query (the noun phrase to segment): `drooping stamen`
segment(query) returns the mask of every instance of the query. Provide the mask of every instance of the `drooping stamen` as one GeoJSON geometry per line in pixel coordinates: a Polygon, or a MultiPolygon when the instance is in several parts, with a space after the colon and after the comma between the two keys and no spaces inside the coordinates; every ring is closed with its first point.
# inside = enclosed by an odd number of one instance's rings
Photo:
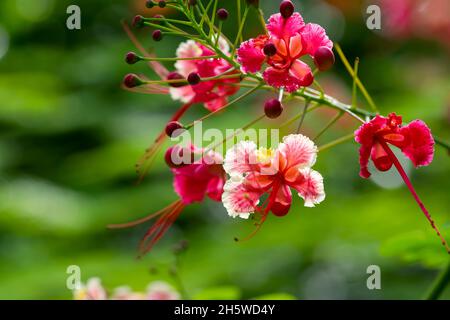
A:
{"type": "MultiPolygon", "coordinates": [[[[150,168],[154,160],[156,155],[160,149],[162,145],[167,138],[165,127],[155,140],[154,144],[149,147],[139,161],[137,162],[136,167],[137,174],[139,175],[138,183],[140,183],[150,168]]],[[[187,103],[180,108],[172,117],[169,122],[179,120],[184,114],[194,103],[187,103]]]]}
{"type": "Polygon", "coordinates": [[[394,153],[383,139],[378,139],[378,141],[391,159],[400,175],[417,203],[432,227],[436,232],[440,239],[442,244],[445,248],[450,255],[450,249],[445,239],[440,232],[431,216],[419,197],[414,188],[410,180],[394,153]]]}
{"type": "Polygon", "coordinates": [[[148,221],[160,215],[163,215],[169,212],[174,209],[177,205],[179,205],[180,200],[177,200],[166,207],[158,211],[140,219],[126,223],[118,224],[112,224],[107,226],[107,228],[112,229],[117,229],[128,228],[136,226],[148,221]]]}
{"type": "Polygon", "coordinates": [[[166,213],[159,218],[155,223],[146,233],[141,241],[140,240],[139,251],[140,253],[138,257],[139,258],[149,252],[153,247],[162,237],[179,216],[185,207],[185,206],[180,199],[172,209],[172,210],[166,213]]]}

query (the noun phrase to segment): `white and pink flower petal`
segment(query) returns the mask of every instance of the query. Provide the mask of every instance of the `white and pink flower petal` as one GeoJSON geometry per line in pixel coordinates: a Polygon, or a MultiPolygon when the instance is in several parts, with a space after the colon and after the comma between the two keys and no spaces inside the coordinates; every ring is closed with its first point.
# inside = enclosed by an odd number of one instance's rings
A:
{"type": "Polygon", "coordinates": [[[282,153],[287,162],[286,167],[309,167],[313,166],[316,160],[317,156],[318,149],[314,142],[307,137],[301,134],[291,134],[283,138],[283,142],[278,146],[278,150],[282,153]]]}
{"type": "Polygon", "coordinates": [[[228,150],[226,154],[223,166],[226,173],[227,173],[231,176],[240,176],[246,173],[251,173],[254,169],[254,165],[258,164],[257,159],[257,148],[256,144],[252,141],[241,141],[228,150]]]}
{"type": "Polygon", "coordinates": [[[299,175],[296,183],[292,185],[297,191],[299,196],[304,199],[304,207],[313,207],[323,201],[325,198],[323,179],[322,175],[318,172],[310,168],[304,168],[299,170],[300,175],[299,175]]]}
{"type": "Polygon", "coordinates": [[[243,182],[243,178],[235,177],[232,177],[225,183],[224,190],[222,197],[222,202],[229,215],[234,218],[239,217],[245,219],[249,218],[250,214],[254,213],[259,202],[259,199],[263,192],[259,190],[246,188],[243,182]]]}
{"type": "MultiPolygon", "coordinates": [[[[200,47],[196,42],[192,40],[188,40],[188,41],[181,43],[178,48],[176,52],[177,57],[182,58],[191,58],[200,57],[203,51],[200,47]]],[[[197,71],[197,67],[196,60],[179,60],[175,63],[175,67],[180,74],[186,77],[191,73],[197,71]]]]}

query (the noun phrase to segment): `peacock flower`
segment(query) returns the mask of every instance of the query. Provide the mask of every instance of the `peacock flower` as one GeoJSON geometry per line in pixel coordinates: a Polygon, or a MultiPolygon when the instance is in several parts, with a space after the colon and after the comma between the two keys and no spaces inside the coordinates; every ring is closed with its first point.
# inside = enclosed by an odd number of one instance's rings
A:
{"type": "MultiPolygon", "coordinates": [[[[216,52],[193,40],[189,40],[180,44],[177,50],[176,54],[178,58],[185,59],[193,58],[190,60],[178,60],[175,64],[176,72],[186,80],[191,74],[196,74],[202,78],[216,77],[224,74],[231,75],[237,71],[231,71],[233,68],[229,62],[222,58],[196,59],[202,57],[216,56],[216,52]]],[[[236,86],[230,85],[241,81],[237,78],[219,79],[200,82],[196,84],[170,88],[171,97],[184,103],[203,103],[206,109],[210,111],[216,111],[228,103],[228,97],[236,93],[240,89],[236,86]]],[[[229,55],[229,47],[227,43],[223,38],[219,38],[218,43],[219,47],[224,54],[229,55]]]]}
{"type": "Polygon", "coordinates": [[[355,133],[355,140],[362,145],[359,150],[360,158],[360,176],[364,178],[369,178],[371,174],[368,169],[369,158],[371,159],[378,170],[383,171],[389,170],[393,164],[393,160],[386,151],[384,146],[386,143],[398,147],[412,162],[415,167],[424,166],[428,165],[432,162],[434,153],[434,140],[430,130],[424,122],[420,120],[415,120],[407,125],[402,126],[402,117],[392,113],[385,117],[378,115],[369,122],[362,125],[355,133]]]}
{"type": "Polygon", "coordinates": [[[264,64],[268,65],[263,72],[264,81],[271,86],[278,88],[284,88],[289,92],[296,91],[299,87],[311,85],[314,79],[313,75],[309,66],[300,60],[303,56],[309,55],[314,58],[316,53],[324,50],[330,53],[330,58],[334,59],[332,52],[333,43],[327,36],[325,31],[320,25],[311,23],[305,24],[303,18],[297,11],[290,15],[281,13],[275,14],[270,17],[266,26],[268,33],[249,40],[242,43],[237,53],[242,72],[247,73],[254,73],[258,72],[262,69],[264,64]]]}
{"type": "Polygon", "coordinates": [[[291,206],[292,200],[291,188],[295,190],[304,201],[305,207],[311,207],[323,201],[325,197],[322,175],[311,168],[315,163],[318,150],[315,144],[308,138],[300,134],[293,134],[284,137],[277,149],[258,148],[254,142],[244,140],[227,151],[224,163],[224,169],[230,176],[224,187],[224,192],[222,196],[222,201],[229,215],[235,217],[247,218],[256,211],[262,215],[261,222],[265,220],[269,211],[278,216],[283,216],[287,214],[291,206]],[[264,203],[260,204],[260,200],[264,195],[268,195],[264,203]]]}

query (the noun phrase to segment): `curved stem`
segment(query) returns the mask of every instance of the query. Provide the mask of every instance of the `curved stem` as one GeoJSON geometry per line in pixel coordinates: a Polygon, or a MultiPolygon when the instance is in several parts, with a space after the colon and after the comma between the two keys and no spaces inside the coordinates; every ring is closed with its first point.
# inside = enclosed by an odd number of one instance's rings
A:
{"type": "Polygon", "coordinates": [[[424,298],[424,299],[429,300],[435,300],[439,298],[447,286],[450,281],[450,260],[449,262],[445,268],[438,276],[433,283],[424,298]]]}

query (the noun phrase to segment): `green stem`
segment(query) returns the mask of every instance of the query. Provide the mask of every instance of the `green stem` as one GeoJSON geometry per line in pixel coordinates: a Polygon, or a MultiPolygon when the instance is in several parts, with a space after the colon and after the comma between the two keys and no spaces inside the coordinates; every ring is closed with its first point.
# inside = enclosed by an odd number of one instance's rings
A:
{"type": "Polygon", "coordinates": [[[354,134],[352,133],[350,134],[335,140],[331,142],[318,147],[319,151],[320,152],[340,144],[351,140],[354,138],[354,134]]]}
{"type": "Polygon", "coordinates": [[[348,72],[354,79],[354,80],[366,99],[373,111],[378,113],[379,112],[377,107],[363,84],[355,73],[349,62],[345,56],[340,46],[336,42],[335,46],[336,50],[348,72]]]}
{"type": "Polygon", "coordinates": [[[424,299],[429,300],[435,300],[439,298],[442,294],[450,281],[450,260],[449,262],[445,268],[441,272],[435,280],[431,286],[429,290],[425,296],[424,299]]]}

